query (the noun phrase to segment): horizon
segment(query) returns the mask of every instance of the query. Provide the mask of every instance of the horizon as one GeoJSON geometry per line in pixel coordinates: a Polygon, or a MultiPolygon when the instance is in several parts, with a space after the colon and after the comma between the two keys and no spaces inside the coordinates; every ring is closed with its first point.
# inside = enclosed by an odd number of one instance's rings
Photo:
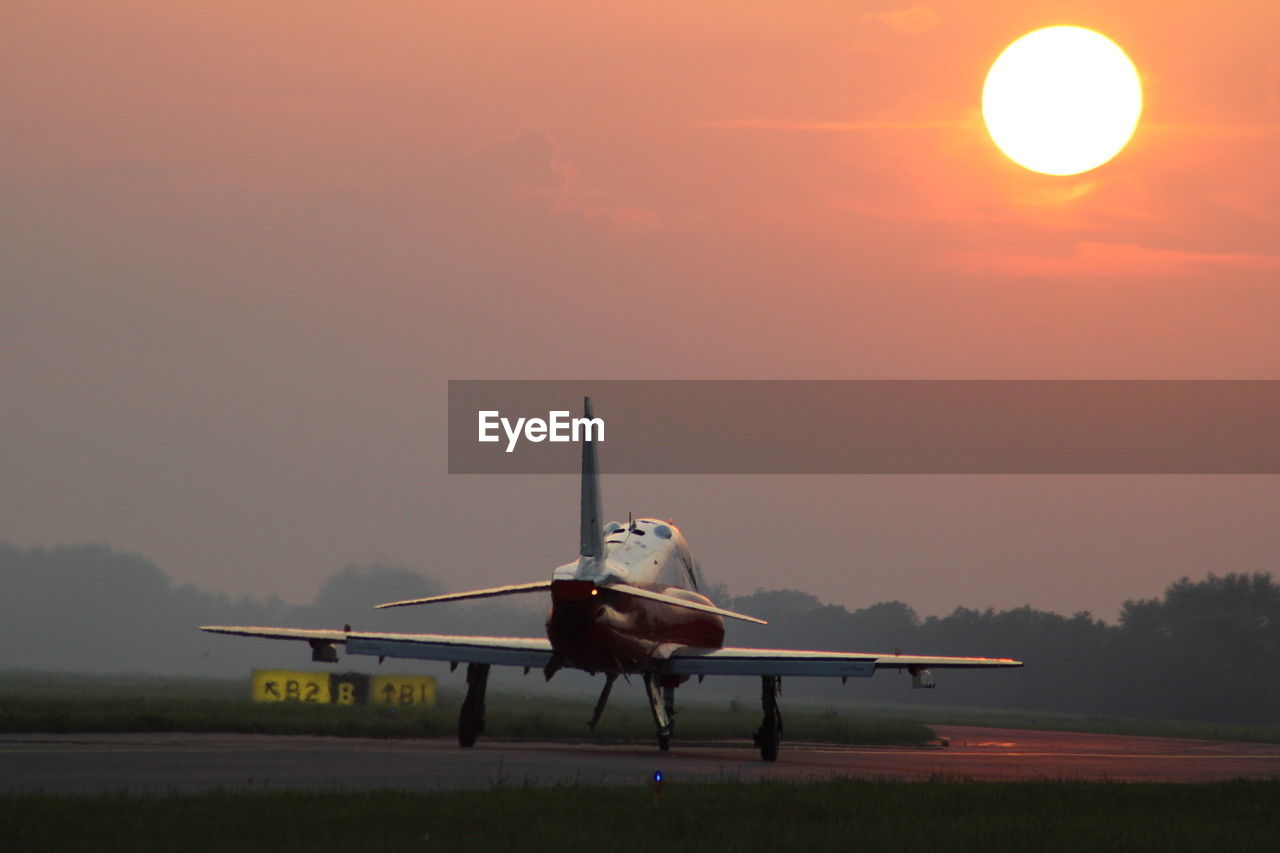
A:
{"type": "MultiPolygon", "coordinates": [[[[165,567],[141,552],[119,550],[104,542],[61,543],[50,546],[21,547],[0,539],[0,549],[9,548],[26,555],[69,553],[84,550],[100,550],[113,559],[136,560],[158,571],[173,590],[189,587],[204,595],[229,597],[236,602],[262,606],[277,602],[284,607],[306,609],[323,603],[324,593],[338,580],[354,580],[359,583],[404,579],[405,575],[423,581],[423,588],[433,595],[459,591],[428,572],[400,563],[376,560],[359,563],[344,563],[320,577],[311,598],[293,598],[275,593],[256,594],[249,592],[207,587],[177,579],[165,567]]],[[[750,590],[738,590],[720,578],[705,578],[704,592],[716,603],[727,605],[733,601],[760,595],[793,594],[816,601],[820,606],[841,608],[851,613],[886,604],[903,604],[921,620],[948,617],[959,611],[1004,613],[1019,610],[1030,610],[1071,618],[1083,615],[1110,626],[1119,624],[1121,612],[1126,604],[1158,599],[1175,586],[1184,582],[1198,583],[1236,576],[1273,578],[1272,571],[1229,569],[1224,571],[1206,570],[1203,575],[1182,575],[1170,578],[1155,596],[1128,596],[1116,604],[1114,613],[1109,614],[1086,610],[1064,611],[1033,606],[1029,603],[1000,607],[988,604],[959,602],[940,610],[924,611],[907,599],[876,599],[857,602],[832,600],[819,592],[791,586],[758,586],[750,590]]],[[[517,611],[541,611],[544,605],[531,597],[511,599],[505,606],[517,611]]],[[[450,621],[469,621],[468,611],[477,605],[460,602],[440,604],[434,607],[459,608],[452,611],[450,621]]],[[[371,615],[382,601],[371,601],[367,606],[371,615]]],[[[348,604],[358,613],[362,603],[353,601],[348,604]]],[[[405,612],[404,621],[412,620],[413,612],[405,612]]]]}

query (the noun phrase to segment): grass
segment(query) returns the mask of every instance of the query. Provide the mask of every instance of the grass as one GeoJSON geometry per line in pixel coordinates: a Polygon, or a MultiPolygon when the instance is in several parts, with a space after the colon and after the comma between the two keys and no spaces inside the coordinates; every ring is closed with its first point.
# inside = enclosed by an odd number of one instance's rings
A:
{"type": "MultiPolygon", "coordinates": [[[[389,716],[370,708],[292,705],[260,705],[246,702],[247,680],[128,675],[91,676],[12,671],[0,673],[0,732],[219,731],[381,737],[453,737],[461,694],[442,685],[437,709],[389,716]]],[[[841,703],[838,707],[783,698],[787,740],[871,744],[920,744],[934,737],[928,726],[945,724],[1273,743],[1280,743],[1280,726],[1137,719],[1032,711],[896,704],[841,703]]],[[[491,690],[486,737],[586,740],[652,740],[652,728],[647,709],[620,684],[596,734],[589,734],[585,726],[594,698],[570,698],[533,689],[526,694],[491,690]]],[[[676,740],[684,741],[747,737],[759,722],[756,705],[748,701],[738,713],[727,710],[727,700],[681,701],[676,740]]]]}
{"type": "MultiPolygon", "coordinates": [[[[241,681],[147,678],[78,678],[24,674],[0,680],[0,732],[217,732],[321,735],[377,738],[454,737],[462,693],[441,689],[436,707],[389,712],[375,706],[356,707],[299,703],[252,703],[245,696],[248,686],[241,681]]],[[[646,705],[617,694],[594,733],[586,727],[593,703],[590,698],[569,699],[553,695],[529,696],[493,691],[487,703],[485,738],[609,742],[654,740],[653,724],[646,705]]],[[[784,711],[788,740],[871,745],[921,745],[936,737],[930,728],[922,723],[865,716],[838,715],[828,710],[784,711]]],[[[760,722],[756,708],[733,712],[723,705],[711,706],[691,703],[678,709],[676,738],[684,743],[749,737],[760,722]]]]}
{"type": "Polygon", "coordinates": [[[48,697],[163,696],[197,698],[209,697],[242,698],[248,693],[248,680],[242,679],[125,674],[94,675],[74,673],[21,670],[0,671],[0,700],[12,697],[48,697]]]}
{"type": "MultiPolygon", "coordinates": [[[[1265,850],[1280,836],[1280,781],[1167,785],[1126,783],[1033,782],[997,783],[872,781],[682,783],[669,778],[660,797],[650,787],[510,787],[499,784],[487,791],[427,792],[216,792],[193,795],[0,796],[0,847],[17,850],[315,850],[543,850],[690,851],[843,848],[910,850],[1265,850]]],[[[250,703],[245,680],[228,680],[0,673],[0,732],[203,731],[296,733],[383,737],[453,737],[460,694],[442,689],[437,708],[390,715],[375,708],[250,703]]],[[[1268,729],[973,709],[842,705],[840,711],[798,704],[784,707],[788,739],[850,743],[918,743],[932,736],[926,722],[1000,726],[1280,741],[1280,732],[1268,729]]],[[[652,741],[648,709],[634,697],[616,696],[594,736],[585,730],[592,699],[495,691],[490,699],[487,737],[652,741]]],[[[754,704],[741,710],[689,702],[678,717],[677,741],[746,737],[759,721],[754,704]]]]}
{"type": "Polygon", "coordinates": [[[1280,825],[1280,782],[1239,782],[1179,785],[1051,782],[998,783],[842,781],[816,783],[726,783],[683,786],[669,781],[659,798],[649,787],[498,788],[488,791],[421,793],[382,791],[366,793],[221,793],[159,797],[21,795],[0,798],[0,823],[8,849],[108,850],[115,849],[180,850],[540,850],[683,851],[807,849],[931,850],[1272,850],[1280,825]]]}

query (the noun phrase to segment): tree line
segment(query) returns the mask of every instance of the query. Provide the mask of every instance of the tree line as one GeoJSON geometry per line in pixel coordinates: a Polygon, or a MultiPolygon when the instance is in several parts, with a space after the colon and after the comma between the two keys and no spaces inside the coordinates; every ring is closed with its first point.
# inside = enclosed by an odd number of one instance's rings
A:
{"type": "MultiPolygon", "coordinates": [[[[946,615],[921,618],[905,602],[886,602],[851,611],[793,590],[760,591],[732,599],[734,609],[769,619],[768,628],[748,627],[733,643],[803,647],[1017,658],[1026,664],[1019,670],[937,672],[938,688],[908,697],[919,702],[1156,718],[1280,724],[1280,683],[1275,662],[1280,659],[1280,587],[1269,573],[1228,573],[1195,580],[1184,577],[1170,584],[1160,597],[1125,601],[1117,621],[1109,624],[1085,611],[1068,616],[1026,607],[1005,610],[958,608],[946,615]]],[[[879,677],[858,693],[877,700],[903,701],[902,691],[879,677]]]]}
{"type": "MultiPolygon", "coordinates": [[[[1005,610],[958,608],[946,615],[921,617],[904,602],[890,601],[851,610],[796,590],[762,590],[734,597],[722,586],[710,592],[717,603],[770,620],[769,626],[731,624],[726,642],[733,645],[1019,658],[1027,665],[1016,671],[939,671],[936,691],[911,691],[908,678],[884,672],[872,679],[808,680],[798,692],[804,697],[974,706],[1174,719],[1280,724],[1280,587],[1269,573],[1230,573],[1175,581],[1157,598],[1126,601],[1113,624],[1081,612],[1069,616],[1026,607],[1005,610]]],[[[303,666],[309,659],[295,644],[258,642],[208,635],[192,630],[201,623],[335,627],[347,622],[365,630],[542,635],[545,603],[513,599],[374,612],[371,604],[441,592],[442,584],[419,573],[393,565],[347,566],[326,579],[310,604],[289,604],[278,598],[235,597],[175,583],[149,559],[95,544],[26,550],[0,542],[0,669],[243,675],[251,666],[303,666]]],[[[711,684],[707,688],[751,691],[747,682],[711,684]]],[[[369,662],[346,658],[356,669],[369,662]]]]}

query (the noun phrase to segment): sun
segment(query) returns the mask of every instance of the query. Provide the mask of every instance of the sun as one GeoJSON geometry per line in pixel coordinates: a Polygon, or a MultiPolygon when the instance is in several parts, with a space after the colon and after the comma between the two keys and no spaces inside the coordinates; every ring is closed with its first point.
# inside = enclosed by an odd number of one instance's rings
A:
{"type": "Polygon", "coordinates": [[[982,97],[983,119],[994,142],[1011,160],[1028,169],[1048,175],[1070,175],[1089,171],[1109,161],[1125,147],[1135,131],[1142,109],[1142,84],[1135,65],[1117,44],[1097,32],[1074,26],[1054,26],[1030,32],[1009,45],[998,57],[987,74],[982,97]]]}

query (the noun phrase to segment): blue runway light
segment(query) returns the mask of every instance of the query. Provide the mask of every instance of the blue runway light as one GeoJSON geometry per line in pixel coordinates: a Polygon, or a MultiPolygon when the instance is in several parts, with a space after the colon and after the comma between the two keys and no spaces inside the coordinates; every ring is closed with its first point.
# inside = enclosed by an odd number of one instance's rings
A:
{"type": "Polygon", "coordinates": [[[652,778],[651,788],[654,806],[657,806],[661,800],[665,775],[663,771],[658,770],[653,773],[652,778]]]}

